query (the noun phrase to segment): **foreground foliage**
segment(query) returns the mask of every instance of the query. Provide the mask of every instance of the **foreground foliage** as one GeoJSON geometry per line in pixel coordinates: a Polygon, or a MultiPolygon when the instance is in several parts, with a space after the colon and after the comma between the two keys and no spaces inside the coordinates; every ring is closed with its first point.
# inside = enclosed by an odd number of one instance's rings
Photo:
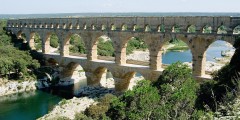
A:
{"type": "MultiPolygon", "coordinates": [[[[29,76],[30,74],[32,77],[33,73],[33,69],[34,70],[39,67],[40,67],[40,65],[37,60],[32,59],[32,58],[29,52],[27,51],[22,51],[14,47],[12,44],[13,43],[15,38],[9,34],[4,30],[4,28],[6,25],[6,21],[0,21],[0,54],[1,52],[0,59],[0,76],[17,79],[29,76]]],[[[21,46],[20,48],[22,48],[21,46]]]]}

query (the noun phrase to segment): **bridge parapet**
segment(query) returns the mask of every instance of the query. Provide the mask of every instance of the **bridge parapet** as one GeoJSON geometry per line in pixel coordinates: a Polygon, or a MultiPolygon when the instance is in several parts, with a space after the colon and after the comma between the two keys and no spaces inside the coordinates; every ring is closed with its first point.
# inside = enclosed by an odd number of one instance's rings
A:
{"type": "Polygon", "coordinates": [[[109,31],[113,30],[114,31],[137,32],[164,32],[162,33],[177,32],[172,29],[176,26],[180,33],[189,33],[188,27],[192,25],[196,27],[196,32],[203,33],[203,27],[207,26],[211,27],[213,33],[217,33],[219,27],[224,26],[227,32],[231,33],[237,25],[240,25],[240,18],[238,17],[218,16],[220,17],[202,16],[184,17],[178,16],[180,17],[94,17],[72,18],[55,18],[27,19],[9,20],[7,24],[8,24],[8,28],[18,28],[53,29],[68,29],[66,30],[73,29],[87,30],[98,31],[109,31]]]}

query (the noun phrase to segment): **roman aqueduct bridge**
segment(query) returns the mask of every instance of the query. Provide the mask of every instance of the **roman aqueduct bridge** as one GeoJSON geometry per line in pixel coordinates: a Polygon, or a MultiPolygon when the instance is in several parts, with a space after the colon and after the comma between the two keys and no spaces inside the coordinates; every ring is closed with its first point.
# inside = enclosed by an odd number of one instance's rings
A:
{"type": "Polygon", "coordinates": [[[234,31],[239,24],[240,26],[240,17],[232,17],[226,16],[212,17],[208,16],[180,17],[94,17],[72,18],[45,18],[8,20],[6,29],[19,37],[25,32],[27,42],[32,49],[34,49],[34,34],[38,33],[42,40],[42,52],[47,59],[55,59],[60,65],[65,66],[63,76],[70,76],[78,63],[83,67],[87,79],[88,85],[97,85],[106,69],[112,72],[115,83],[115,89],[119,91],[127,89],[130,80],[136,72],[142,74],[144,78],[153,81],[157,79],[163,70],[162,65],[162,48],[164,44],[173,38],[177,38],[180,39],[187,44],[191,51],[192,55],[192,67],[193,75],[197,78],[205,78],[206,51],[210,44],[217,40],[223,40],[233,44],[237,35],[234,31]],[[126,63],[126,50],[127,42],[133,37],[138,37],[144,40],[148,47],[150,55],[149,65],[145,66],[129,64],[126,63]],[[108,36],[112,40],[115,51],[115,61],[110,61],[98,60],[97,55],[97,39],[104,35],[108,36]],[[78,57],[69,55],[70,36],[74,34],[80,35],[84,42],[87,50],[87,57],[78,57]],[[50,54],[50,34],[56,33],[59,39],[60,45],[60,54],[50,54]],[[194,26],[195,30],[190,32],[189,28],[190,26],[194,26]]]}

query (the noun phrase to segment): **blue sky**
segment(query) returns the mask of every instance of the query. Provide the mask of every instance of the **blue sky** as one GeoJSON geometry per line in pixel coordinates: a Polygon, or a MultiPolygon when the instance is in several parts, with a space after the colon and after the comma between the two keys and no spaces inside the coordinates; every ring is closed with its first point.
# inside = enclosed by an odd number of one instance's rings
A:
{"type": "Polygon", "coordinates": [[[0,0],[0,14],[28,14],[51,13],[73,13],[94,12],[240,12],[240,0],[0,0]]]}

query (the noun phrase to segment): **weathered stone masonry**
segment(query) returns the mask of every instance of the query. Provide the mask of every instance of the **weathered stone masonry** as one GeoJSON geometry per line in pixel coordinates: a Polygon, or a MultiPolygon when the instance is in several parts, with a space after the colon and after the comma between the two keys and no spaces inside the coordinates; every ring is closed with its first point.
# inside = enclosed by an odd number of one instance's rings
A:
{"type": "Polygon", "coordinates": [[[69,67],[70,72],[67,72],[66,76],[69,76],[74,68],[75,64],[80,64],[85,71],[89,86],[90,85],[98,85],[102,75],[104,73],[108,70],[112,72],[115,82],[115,89],[119,91],[126,90],[130,80],[136,72],[142,74],[145,78],[153,81],[157,79],[161,73],[162,69],[162,48],[165,42],[169,41],[172,38],[178,38],[185,42],[189,47],[193,56],[192,60],[193,64],[193,76],[200,78],[204,77],[205,73],[206,51],[210,44],[219,39],[224,40],[232,44],[233,44],[237,35],[232,33],[236,26],[240,25],[240,17],[234,17],[222,16],[216,17],[202,16],[200,17],[101,17],[67,18],[52,18],[26,19],[8,20],[7,26],[7,30],[15,34],[19,37],[22,33],[25,33],[27,41],[32,49],[34,49],[34,34],[38,33],[42,39],[42,51],[46,58],[52,58],[56,60],[63,66],[69,67]],[[128,40],[133,37],[141,37],[149,47],[150,57],[149,66],[131,65],[126,63],[126,48],[128,40]],[[107,35],[113,41],[115,50],[115,62],[109,61],[97,60],[97,39],[103,35],[107,35]],[[85,43],[87,51],[87,58],[69,56],[69,40],[71,35],[76,34],[81,36],[85,43]],[[50,40],[49,36],[53,33],[56,33],[59,39],[60,45],[60,55],[49,54],[50,40]],[[206,26],[210,26],[212,30],[211,33],[204,33],[202,29],[206,26]],[[196,26],[196,32],[192,33],[187,32],[190,25],[196,26]],[[220,26],[225,26],[227,32],[223,33],[218,32],[220,26]],[[174,26],[178,26],[180,32],[175,32],[174,26]],[[161,30],[161,26],[164,26],[164,30],[161,30]]]}

